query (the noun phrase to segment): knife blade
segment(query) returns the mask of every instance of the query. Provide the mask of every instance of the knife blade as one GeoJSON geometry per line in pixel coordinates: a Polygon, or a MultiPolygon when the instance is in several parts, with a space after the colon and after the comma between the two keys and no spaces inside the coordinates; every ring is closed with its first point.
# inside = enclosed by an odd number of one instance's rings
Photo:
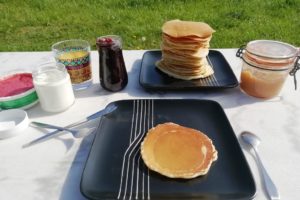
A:
{"type": "MultiPolygon", "coordinates": [[[[114,111],[117,107],[115,104],[109,104],[107,107],[87,117],[83,119],[68,125],[64,127],[69,129],[72,128],[82,125],[92,120],[93,120],[97,119],[114,111]]],[[[32,141],[23,145],[22,148],[25,148],[45,141],[61,134],[64,131],[58,130],[51,132],[32,141]]]]}

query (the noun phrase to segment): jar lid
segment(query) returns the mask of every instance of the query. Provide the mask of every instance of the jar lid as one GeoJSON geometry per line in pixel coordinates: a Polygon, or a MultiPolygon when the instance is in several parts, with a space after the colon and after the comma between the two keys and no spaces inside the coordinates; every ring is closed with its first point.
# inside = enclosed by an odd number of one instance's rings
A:
{"type": "Polygon", "coordinates": [[[1,111],[0,114],[0,139],[4,139],[12,137],[20,134],[24,132],[24,130],[28,127],[29,123],[29,119],[27,114],[24,110],[18,109],[12,109],[10,110],[1,111]]]}
{"type": "Polygon", "coordinates": [[[255,40],[250,42],[249,42],[246,47],[246,51],[257,56],[259,56],[267,58],[282,59],[291,58],[297,56],[297,49],[293,46],[289,44],[277,41],[269,40],[255,40]]]}

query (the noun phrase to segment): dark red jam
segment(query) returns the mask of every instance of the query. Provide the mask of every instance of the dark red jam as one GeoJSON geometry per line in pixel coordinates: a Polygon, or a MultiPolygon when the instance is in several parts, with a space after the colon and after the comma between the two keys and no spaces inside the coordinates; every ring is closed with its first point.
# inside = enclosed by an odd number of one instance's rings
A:
{"type": "Polygon", "coordinates": [[[32,74],[30,73],[19,73],[17,74],[9,75],[2,78],[0,78],[0,97],[5,97],[17,95],[27,91],[33,88],[33,81],[32,74]]]}
{"type": "Polygon", "coordinates": [[[113,92],[121,90],[127,85],[128,81],[128,77],[123,57],[122,51],[121,42],[120,38],[114,36],[110,37],[101,37],[97,39],[97,46],[99,54],[99,62],[100,72],[99,77],[101,86],[105,89],[109,91],[113,91],[113,92]]]}

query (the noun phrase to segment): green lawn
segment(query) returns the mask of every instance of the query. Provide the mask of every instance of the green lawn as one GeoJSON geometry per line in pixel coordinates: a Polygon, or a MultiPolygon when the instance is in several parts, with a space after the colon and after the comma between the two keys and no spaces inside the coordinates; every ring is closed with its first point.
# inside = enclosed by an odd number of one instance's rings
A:
{"type": "Polygon", "coordinates": [[[177,19],[197,21],[203,21],[211,25],[216,31],[211,42],[211,48],[227,48],[236,47],[256,39],[267,39],[283,41],[300,47],[300,0],[211,0],[181,0],[175,1],[165,0],[46,0],[0,0],[0,51],[39,51],[50,50],[51,44],[62,40],[78,38],[88,40],[95,50],[95,39],[99,36],[109,34],[118,34],[124,39],[124,49],[151,49],[160,47],[160,41],[161,27],[164,22],[171,19],[177,19]]]}

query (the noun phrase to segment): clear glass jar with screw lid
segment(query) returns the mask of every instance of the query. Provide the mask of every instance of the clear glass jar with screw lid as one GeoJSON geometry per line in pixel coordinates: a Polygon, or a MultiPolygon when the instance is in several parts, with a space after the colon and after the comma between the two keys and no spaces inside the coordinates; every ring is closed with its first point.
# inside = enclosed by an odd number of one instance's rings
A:
{"type": "MultiPolygon", "coordinates": [[[[277,41],[269,40],[256,40],[248,43],[246,47],[242,47],[237,51],[237,56],[242,58],[243,62],[240,80],[240,86],[242,90],[249,95],[260,98],[272,98],[278,95],[281,90],[288,75],[289,74],[294,75],[299,68],[298,58],[298,49],[293,46],[289,44],[277,41]]],[[[295,80],[295,87],[296,85],[296,78],[295,80]]]]}

